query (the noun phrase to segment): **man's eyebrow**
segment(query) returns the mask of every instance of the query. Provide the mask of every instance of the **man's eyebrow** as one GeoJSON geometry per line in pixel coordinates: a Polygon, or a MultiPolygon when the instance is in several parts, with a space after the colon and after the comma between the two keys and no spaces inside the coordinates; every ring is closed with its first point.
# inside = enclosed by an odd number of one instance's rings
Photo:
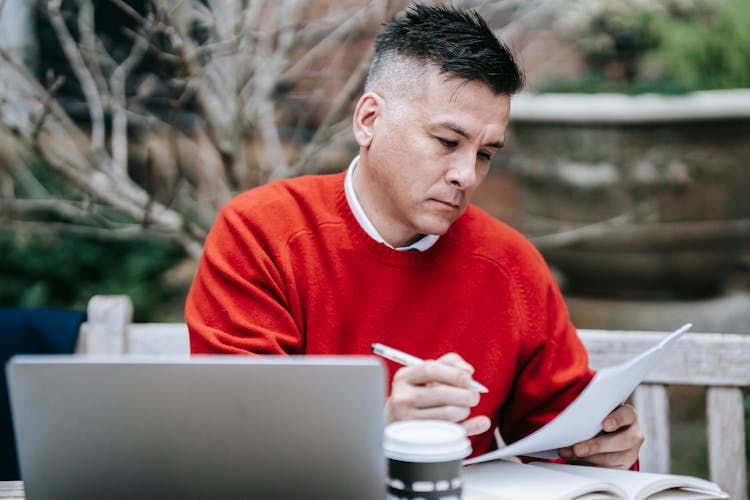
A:
{"type": "MultiPolygon", "coordinates": [[[[470,139],[470,136],[464,129],[454,122],[447,121],[445,122],[441,122],[437,125],[446,128],[467,139],[470,139]]],[[[498,149],[503,149],[504,143],[502,142],[494,142],[484,145],[486,146],[498,149]]]]}

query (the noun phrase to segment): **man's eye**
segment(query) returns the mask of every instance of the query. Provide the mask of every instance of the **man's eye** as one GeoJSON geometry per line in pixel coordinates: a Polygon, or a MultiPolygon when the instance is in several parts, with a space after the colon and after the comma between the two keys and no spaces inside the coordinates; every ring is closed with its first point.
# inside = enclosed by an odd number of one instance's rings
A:
{"type": "Polygon", "coordinates": [[[452,149],[456,147],[458,143],[455,141],[453,141],[441,138],[438,138],[438,140],[443,146],[447,148],[452,149]]]}
{"type": "Polygon", "coordinates": [[[491,161],[493,155],[487,152],[481,151],[480,150],[477,154],[480,158],[487,161],[491,161]]]}

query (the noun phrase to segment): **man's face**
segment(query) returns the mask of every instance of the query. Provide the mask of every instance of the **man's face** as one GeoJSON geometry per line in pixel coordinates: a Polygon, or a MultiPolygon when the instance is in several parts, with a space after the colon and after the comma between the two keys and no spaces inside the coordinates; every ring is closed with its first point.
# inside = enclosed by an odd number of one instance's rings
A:
{"type": "Polygon", "coordinates": [[[502,146],[509,117],[510,99],[509,95],[495,95],[484,84],[449,77],[434,68],[427,71],[424,87],[411,94],[387,92],[385,96],[372,97],[375,103],[371,127],[371,139],[361,149],[360,165],[355,172],[355,190],[366,213],[382,236],[393,246],[407,245],[425,234],[443,234],[464,213],[475,191],[487,175],[491,158],[502,146]]]}

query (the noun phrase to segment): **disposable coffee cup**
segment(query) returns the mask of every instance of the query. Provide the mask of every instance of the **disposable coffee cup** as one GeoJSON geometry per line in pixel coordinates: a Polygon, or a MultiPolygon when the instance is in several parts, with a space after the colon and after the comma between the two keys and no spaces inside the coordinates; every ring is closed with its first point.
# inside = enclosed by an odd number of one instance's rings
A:
{"type": "Polygon", "coordinates": [[[463,427],[452,422],[433,420],[408,420],[390,424],[385,428],[384,441],[384,454],[387,460],[387,468],[388,474],[386,487],[388,500],[414,500],[418,499],[431,500],[460,500],[462,488],[461,472],[462,468],[462,460],[470,454],[471,448],[470,442],[463,427]]]}

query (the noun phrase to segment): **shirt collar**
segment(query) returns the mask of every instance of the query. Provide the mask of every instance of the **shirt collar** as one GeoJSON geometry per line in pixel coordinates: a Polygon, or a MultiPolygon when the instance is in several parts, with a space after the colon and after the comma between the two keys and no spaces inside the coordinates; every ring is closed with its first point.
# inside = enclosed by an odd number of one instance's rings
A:
{"type": "Polygon", "coordinates": [[[373,225],[362,208],[355,193],[353,183],[353,173],[358,163],[359,156],[356,156],[352,161],[348,167],[345,179],[345,193],[349,206],[358,222],[370,237],[377,241],[397,250],[404,251],[426,251],[436,243],[439,237],[438,235],[425,235],[417,241],[408,246],[395,248],[385,241],[373,225]]]}

